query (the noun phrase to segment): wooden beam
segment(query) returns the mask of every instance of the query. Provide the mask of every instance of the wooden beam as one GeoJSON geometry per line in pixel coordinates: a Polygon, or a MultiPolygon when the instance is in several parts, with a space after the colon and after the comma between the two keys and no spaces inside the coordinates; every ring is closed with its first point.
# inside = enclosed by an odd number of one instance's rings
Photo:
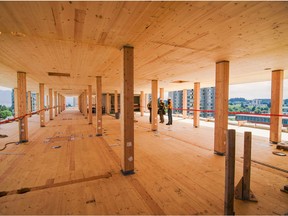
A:
{"type": "Polygon", "coordinates": [[[181,108],[183,108],[182,112],[183,116],[183,118],[187,118],[187,89],[184,89],[183,92],[183,99],[182,97],[183,101],[183,107],[181,108]]]}
{"type": "Polygon", "coordinates": [[[225,153],[226,137],[226,133],[228,126],[228,102],[229,96],[228,98],[229,90],[229,62],[227,61],[216,62],[216,83],[215,87],[216,91],[215,98],[215,117],[214,140],[214,152],[219,155],[224,155],[225,153]]]}
{"type": "MultiPolygon", "coordinates": [[[[31,95],[31,91],[28,91],[27,96],[27,113],[31,113],[32,111],[31,95]]],[[[33,115],[29,115],[30,117],[33,115]]]]}
{"type": "Polygon", "coordinates": [[[226,158],[225,156],[225,187],[224,206],[224,215],[234,215],[234,188],[235,168],[235,130],[228,130],[227,133],[226,158]]]}
{"type": "Polygon", "coordinates": [[[117,112],[118,114],[118,92],[119,91],[115,90],[114,95],[114,108],[115,116],[117,112]]]}
{"type": "Polygon", "coordinates": [[[18,117],[18,88],[14,88],[14,117],[18,117]]]}
{"type": "Polygon", "coordinates": [[[122,173],[125,175],[134,173],[134,159],[135,161],[134,154],[134,108],[133,110],[134,104],[134,48],[129,46],[124,46],[124,69],[122,85],[121,104],[121,129],[123,152],[122,157],[123,155],[122,161],[121,159],[122,165],[122,173]]]}
{"type": "Polygon", "coordinates": [[[88,95],[89,107],[88,122],[90,124],[92,124],[92,85],[88,85],[88,95]]]}
{"type": "Polygon", "coordinates": [[[45,127],[45,110],[43,110],[42,109],[46,108],[44,106],[44,84],[42,83],[40,83],[39,86],[40,103],[40,110],[42,110],[41,112],[40,113],[40,125],[41,127],[45,127]]]}
{"type": "Polygon", "coordinates": [[[274,144],[281,142],[282,119],[282,117],[278,115],[282,115],[283,92],[283,83],[284,71],[282,70],[275,70],[273,72],[272,70],[272,75],[271,96],[271,112],[272,116],[270,118],[270,141],[274,144]]]}
{"type": "Polygon", "coordinates": [[[199,82],[195,82],[194,84],[193,99],[194,99],[193,102],[193,110],[194,108],[193,117],[193,124],[195,128],[198,128],[199,126],[200,121],[199,120],[200,115],[200,111],[194,111],[196,110],[200,110],[200,84],[199,82]]]}
{"type": "Polygon", "coordinates": [[[158,92],[158,80],[152,80],[151,87],[152,85],[152,91],[151,89],[152,95],[152,108],[151,112],[152,116],[151,119],[152,117],[152,121],[151,130],[153,131],[157,131],[158,129],[158,98],[157,100],[158,92]]]}
{"type": "Polygon", "coordinates": [[[111,105],[111,101],[110,94],[108,93],[106,93],[106,114],[110,114],[111,105]]]}
{"type": "Polygon", "coordinates": [[[140,94],[140,115],[143,116],[144,116],[145,101],[145,98],[144,91],[141,91],[140,94]]]}
{"type": "MultiPolygon", "coordinates": [[[[102,136],[102,83],[101,76],[96,76],[96,136],[102,136]]],[[[85,102],[85,99],[84,100],[85,102]]]]}
{"type": "Polygon", "coordinates": [[[57,91],[55,91],[54,94],[54,108],[55,112],[54,110],[55,116],[55,117],[58,116],[58,112],[57,107],[58,107],[57,96],[57,91]]]}
{"type": "Polygon", "coordinates": [[[50,120],[51,120],[55,119],[53,117],[53,93],[52,88],[49,88],[49,106],[50,110],[49,108],[49,114],[50,120]]]}
{"type": "MultiPolygon", "coordinates": [[[[18,97],[18,115],[21,116],[25,115],[26,113],[26,73],[24,72],[17,72],[17,79],[18,97]]],[[[27,116],[24,117],[19,119],[19,142],[28,142],[28,123],[27,116]]]]}

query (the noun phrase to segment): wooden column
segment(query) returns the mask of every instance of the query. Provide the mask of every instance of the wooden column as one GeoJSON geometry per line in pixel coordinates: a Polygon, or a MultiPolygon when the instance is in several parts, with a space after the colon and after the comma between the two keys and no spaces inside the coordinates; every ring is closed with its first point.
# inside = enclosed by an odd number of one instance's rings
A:
{"type": "Polygon", "coordinates": [[[36,109],[37,111],[40,110],[40,98],[39,93],[36,93],[36,109]]]}
{"type": "Polygon", "coordinates": [[[50,110],[49,108],[49,114],[50,120],[51,120],[55,119],[53,117],[53,95],[52,88],[49,88],[49,106],[50,110]]]}
{"type": "Polygon", "coordinates": [[[282,117],[277,115],[282,115],[282,111],[283,93],[283,83],[284,71],[282,70],[273,70],[272,73],[271,95],[271,112],[272,116],[270,118],[270,141],[274,144],[281,142],[282,121],[282,117]]]}
{"type": "Polygon", "coordinates": [[[140,112],[141,116],[144,116],[145,100],[145,98],[144,91],[141,91],[140,94],[140,112]]]}
{"type": "Polygon", "coordinates": [[[18,117],[18,88],[14,88],[14,117],[18,117]]]}
{"type": "Polygon", "coordinates": [[[157,131],[158,129],[158,102],[157,98],[158,94],[158,80],[152,80],[152,91],[151,89],[152,95],[152,108],[151,112],[152,116],[151,117],[152,119],[152,123],[151,127],[152,131],[157,131]]]}
{"type": "Polygon", "coordinates": [[[45,127],[45,110],[43,110],[42,109],[46,108],[44,106],[44,84],[42,83],[40,83],[39,86],[40,103],[40,110],[42,110],[41,112],[40,113],[40,125],[41,127],[45,127]]]}
{"type": "Polygon", "coordinates": [[[111,105],[111,101],[109,93],[107,93],[106,96],[106,113],[109,114],[110,114],[111,105]]]}
{"type": "Polygon", "coordinates": [[[90,124],[92,124],[92,86],[90,85],[88,85],[88,92],[89,106],[88,122],[90,124]]]}
{"type": "MultiPolygon", "coordinates": [[[[31,91],[28,91],[27,98],[27,113],[31,113],[32,111],[31,96],[31,91]]],[[[30,116],[31,118],[31,115],[30,116]]]]}
{"type": "Polygon", "coordinates": [[[197,128],[199,127],[199,123],[200,111],[194,111],[196,110],[200,110],[200,84],[199,82],[195,82],[194,85],[194,92],[193,99],[194,97],[193,104],[193,110],[194,108],[193,116],[194,114],[193,121],[194,127],[197,128]]]}
{"type": "Polygon", "coordinates": [[[160,100],[161,98],[164,102],[164,88],[160,88],[160,100]]]}
{"type": "Polygon", "coordinates": [[[102,136],[102,83],[101,76],[96,76],[96,136],[102,136]]]}
{"type": "Polygon", "coordinates": [[[86,119],[87,117],[87,91],[85,88],[83,96],[83,113],[86,119]]]}
{"type": "Polygon", "coordinates": [[[187,118],[187,89],[184,89],[183,92],[183,99],[182,97],[183,101],[183,113],[182,111],[183,115],[183,118],[187,118]]]}
{"type": "MultiPolygon", "coordinates": [[[[49,97],[50,96],[46,95],[46,108],[48,108],[50,106],[49,101],[49,97]]],[[[45,105],[44,106],[45,108],[45,105]]]]}
{"type": "Polygon", "coordinates": [[[227,140],[228,144],[226,146],[225,168],[225,187],[224,206],[224,215],[234,215],[234,188],[235,168],[235,130],[228,130],[227,136],[227,140]]]}
{"type": "Polygon", "coordinates": [[[229,96],[228,98],[229,90],[229,62],[227,61],[216,62],[216,79],[215,92],[216,90],[215,97],[215,116],[214,139],[214,152],[219,155],[224,155],[225,153],[226,139],[226,133],[228,126],[228,102],[229,96]]]}
{"type": "Polygon", "coordinates": [[[147,105],[149,102],[149,94],[145,94],[145,104],[144,102],[145,105],[144,110],[145,108],[145,112],[149,111],[147,107],[147,105]]]}
{"type": "Polygon", "coordinates": [[[121,161],[122,163],[122,172],[124,175],[133,174],[134,172],[134,159],[135,161],[134,154],[134,108],[133,110],[134,104],[134,47],[124,46],[124,69],[122,85],[121,101],[121,129],[123,152],[123,156],[121,161]]]}
{"type": "MultiPolygon", "coordinates": [[[[18,97],[18,116],[22,116],[26,114],[26,73],[24,72],[17,72],[17,79],[18,97]]],[[[24,117],[19,119],[19,142],[28,142],[28,123],[27,116],[24,117]]]]}
{"type": "Polygon", "coordinates": [[[58,107],[57,105],[58,109],[58,114],[62,113],[61,112],[61,108],[60,106],[61,104],[61,100],[60,93],[58,93],[58,107]]]}
{"type": "Polygon", "coordinates": [[[55,116],[55,118],[58,114],[58,110],[57,109],[58,105],[57,100],[57,91],[55,91],[54,94],[54,108],[55,112],[54,110],[55,116]]]}
{"type": "Polygon", "coordinates": [[[114,95],[114,106],[115,116],[117,112],[118,114],[118,92],[119,91],[115,90],[114,95]]]}

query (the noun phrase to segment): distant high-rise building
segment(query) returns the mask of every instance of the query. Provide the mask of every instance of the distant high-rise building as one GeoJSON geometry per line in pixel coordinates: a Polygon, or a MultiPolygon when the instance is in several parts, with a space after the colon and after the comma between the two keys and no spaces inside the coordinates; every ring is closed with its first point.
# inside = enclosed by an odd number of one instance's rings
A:
{"type": "MultiPolygon", "coordinates": [[[[200,109],[203,110],[214,110],[215,108],[215,87],[212,87],[208,88],[201,88],[200,91],[200,109]]],[[[182,113],[183,103],[183,92],[182,90],[180,91],[176,91],[170,92],[168,93],[168,97],[172,99],[173,105],[174,111],[173,109],[173,114],[182,113]]],[[[187,89],[187,110],[188,108],[187,114],[193,114],[192,108],[193,110],[194,96],[194,90],[192,89],[187,89]]],[[[205,118],[214,116],[214,112],[201,112],[200,115],[201,117],[205,117],[205,118]]]]}

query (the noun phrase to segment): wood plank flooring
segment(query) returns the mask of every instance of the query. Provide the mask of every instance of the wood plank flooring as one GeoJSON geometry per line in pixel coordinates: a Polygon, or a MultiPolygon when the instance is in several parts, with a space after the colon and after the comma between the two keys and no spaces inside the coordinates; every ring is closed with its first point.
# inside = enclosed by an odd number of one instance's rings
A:
{"type": "MultiPolygon", "coordinates": [[[[224,192],[224,169],[225,157],[214,155],[213,150],[213,128],[203,127],[196,129],[187,121],[175,120],[173,126],[159,125],[159,132],[151,132],[148,116],[141,117],[136,113],[135,132],[135,175],[123,176],[120,172],[121,151],[120,128],[120,121],[108,115],[103,116],[103,137],[96,137],[95,120],[94,116],[94,125],[88,125],[88,120],[76,110],[66,110],[43,128],[39,128],[39,116],[29,117],[29,143],[17,145],[8,145],[6,149],[0,152],[0,191],[5,191],[9,194],[0,198],[0,215],[17,214],[98,214],[105,215],[117,214],[130,215],[141,214],[145,215],[184,214],[194,215],[199,214],[223,214],[224,192]],[[19,194],[15,191],[21,188],[31,188],[30,192],[19,194]]],[[[284,214],[288,212],[288,194],[281,192],[281,188],[288,183],[288,173],[273,169],[256,163],[252,163],[251,188],[258,199],[258,203],[254,203],[235,200],[235,214],[284,214]]],[[[276,156],[271,153],[275,147],[270,145],[264,137],[253,137],[252,159],[288,170],[288,158],[276,156]]],[[[0,127],[0,133],[10,135],[0,140],[0,149],[7,142],[17,140],[18,136],[17,123],[11,123],[0,127]]],[[[236,171],[235,184],[239,181],[242,174],[243,134],[237,133],[236,171]]]]}

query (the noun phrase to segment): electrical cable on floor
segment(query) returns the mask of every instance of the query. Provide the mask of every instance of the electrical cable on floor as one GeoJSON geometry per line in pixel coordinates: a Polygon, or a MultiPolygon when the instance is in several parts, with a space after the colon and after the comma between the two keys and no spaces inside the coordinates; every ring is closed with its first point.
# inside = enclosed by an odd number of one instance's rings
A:
{"type": "Polygon", "coordinates": [[[18,144],[18,142],[8,142],[8,144],[7,142],[1,150],[0,148],[0,151],[2,151],[6,149],[7,145],[12,144],[18,144]]]}

